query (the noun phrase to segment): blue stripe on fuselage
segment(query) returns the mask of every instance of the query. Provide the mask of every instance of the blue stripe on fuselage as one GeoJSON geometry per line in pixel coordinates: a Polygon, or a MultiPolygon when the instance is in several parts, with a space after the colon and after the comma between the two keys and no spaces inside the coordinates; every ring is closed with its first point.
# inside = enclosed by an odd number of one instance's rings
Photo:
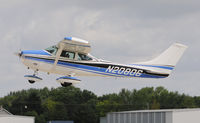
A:
{"type": "MultiPolygon", "coordinates": [[[[58,63],[57,64],[61,66],[65,66],[69,67],[73,69],[77,69],[80,70],[94,73],[99,74],[110,76],[116,76],[120,77],[118,76],[131,77],[137,77],[152,78],[164,78],[166,77],[155,75],[151,75],[143,73],[142,72],[141,76],[127,75],[115,73],[109,73],[105,72],[107,68],[96,67],[84,65],[70,63],[58,61],[58,63]]],[[[33,60],[40,61],[52,64],[54,64],[54,62],[55,60],[42,59],[38,58],[34,58],[26,56],[25,58],[33,60]]]]}
{"type": "Polygon", "coordinates": [[[51,56],[51,55],[43,50],[23,50],[22,52],[22,56],[24,54],[31,54],[42,55],[46,55],[51,56]]]}
{"type": "MultiPolygon", "coordinates": [[[[104,68],[90,67],[92,66],[81,65],[69,63],[57,61],[59,62],[57,63],[58,65],[66,67],[66,66],[71,68],[74,69],[82,70],[83,71],[95,73],[105,75],[112,76],[117,76],[115,75],[107,74],[103,73],[98,73],[100,72],[100,68],[102,72],[105,72],[105,70],[104,68]],[[104,70],[102,70],[103,68],[104,70]]],[[[47,63],[54,64],[55,60],[51,60],[36,58],[34,58],[26,56],[25,58],[28,59],[39,61],[46,62],[47,63]]]]}

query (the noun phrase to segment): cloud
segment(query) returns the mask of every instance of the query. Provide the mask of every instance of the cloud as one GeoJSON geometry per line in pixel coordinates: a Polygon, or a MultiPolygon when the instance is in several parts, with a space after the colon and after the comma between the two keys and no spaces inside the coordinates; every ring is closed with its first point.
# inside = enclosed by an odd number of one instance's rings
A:
{"type": "Polygon", "coordinates": [[[85,1],[77,0],[70,1],[62,0],[57,1],[53,0],[46,1],[44,0],[39,1],[29,0],[9,1],[1,0],[0,11],[1,16],[0,25],[0,32],[1,47],[0,49],[2,61],[0,74],[2,78],[1,88],[3,88],[0,97],[6,94],[10,91],[33,87],[37,88],[46,86],[51,87],[55,87],[59,86],[58,83],[54,83],[56,75],[51,77],[41,73],[42,77],[47,79],[42,83],[38,83],[35,85],[29,85],[23,77],[24,74],[32,74],[32,72],[25,69],[25,68],[13,54],[20,49],[43,49],[51,45],[55,44],[66,36],[73,36],[82,38],[91,42],[93,55],[104,59],[124,63],[131,63],[140,60],[147,60],[153,58],[167,48],[174,42],[177,41],[190,46],[179,63],[171,78],[163,80],[149,80],[122,79],[116,80],[111,78],[103,82],[101,77],[98,78],[94,77],[91,78],[81,77],[82,83],[78,87],[92,90],[100,95],[106,92],[118,92],[122,87],[129,88],[139,88],[147,86],[157,86],[162,85],[172,90],[176,90],[194,95],[199,95],[200,93],[197,91],[199,83],[195,84],[198,79],[199,65],[200,59],[197,54],[199,51],[200,42],[199,41],[200,14],[199,1],[191,0],[160,1],[156,0],[147,1],[127,0],[123,1],[117,0],[103,0],[99,1],[83,0],[85,1]],[[179,86],[188,87],[187,81],[192,81],[194,85],[189,86],[195,91],[189,89],[181,90],[179,86]],[[175,87],[174,83],[180,83],[175,87]],[[108,85],[108,88],[104,88],[104,85],[108,85]],[[160,83],[165,80],[164,84],[160,83]],[[112,90],[110,91],[106,91],[105,89],[112,90]]]}

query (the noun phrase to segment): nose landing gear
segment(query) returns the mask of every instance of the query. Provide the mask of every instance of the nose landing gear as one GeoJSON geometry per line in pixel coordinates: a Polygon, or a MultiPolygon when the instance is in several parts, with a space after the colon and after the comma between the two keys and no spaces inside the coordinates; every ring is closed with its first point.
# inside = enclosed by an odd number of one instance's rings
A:
{"type": "Polygon", "coordinates": [[[29,80],[27,81],[31,84],[35,83],[35,81],[33,80],[29,80]]]}
{"type": "Polygon", "coordinates": [[[62,87],[67,87],[72,85],[72,83],[64,82],[65,83],[61,83],[62,87]]]}
{"type": "Polygon", "coordinates": [[[36,72],[35,70],[33,75],[25,75],[24,77],[29,80],[27,81],[32,84],[38,81],[41,81],[43,79],[37,76],[36,75],[38,71],[37,69],[36,72]]]}

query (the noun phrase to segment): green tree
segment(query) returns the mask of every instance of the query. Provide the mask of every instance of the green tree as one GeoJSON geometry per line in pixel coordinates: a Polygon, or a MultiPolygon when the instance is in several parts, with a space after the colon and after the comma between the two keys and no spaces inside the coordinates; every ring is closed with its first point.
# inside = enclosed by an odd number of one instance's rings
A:
{"type": "Polygon", "coordinates": [[[105,116],[108,112],[112,112],[130,110],[156,109],[186,108],[200,107],[200,97],[198,96],[193,97],[188,95],[182,94],[177,93],[179,92],[170,92],[163,87],[159,87],[155,88],[151,87],[146,87],[139,90],[134,89],[130,90],[123,89],[118,93],[107,94],[97,97],[94,93],[90,91],[84,90],[71,86],[66,88],[61,87],[48,89],[49,88],[37,89],[33,89],[25,90],[14,92],[10,92],[7,96],[0,98],[0,105],[1,105],[12,113],[18,115],[23,115],[34,116],[36,120],[36,123],[42,123],[46,122],[50,120],[73,120],[77,123],[99,123],[99,117],[105,116]]]}

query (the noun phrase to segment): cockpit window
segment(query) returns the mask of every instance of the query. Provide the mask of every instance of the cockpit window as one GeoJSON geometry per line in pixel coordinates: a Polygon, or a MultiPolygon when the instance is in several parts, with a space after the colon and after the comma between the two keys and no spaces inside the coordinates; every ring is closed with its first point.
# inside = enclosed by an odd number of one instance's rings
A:
{"type": "Polygon", "coordinates": [[[56,55],[58,49],[55,45],[50,47],[49,47],[46,49],[45,50],[50,53],[54,55],[56,55]]]}
{"type": "Polygon", "coordinates": [[[93,59],[88,56],[87,55],[78,53],[78,60],[82,60],[89,61],[93,59]]]}
{"type": "Polygon", "coordinates": [[[61,55],[59,56],[64,57],[70,59],[74,59],[75,55],[75,53],[73,52],[66,51],[62,51],[61,55]]]}

